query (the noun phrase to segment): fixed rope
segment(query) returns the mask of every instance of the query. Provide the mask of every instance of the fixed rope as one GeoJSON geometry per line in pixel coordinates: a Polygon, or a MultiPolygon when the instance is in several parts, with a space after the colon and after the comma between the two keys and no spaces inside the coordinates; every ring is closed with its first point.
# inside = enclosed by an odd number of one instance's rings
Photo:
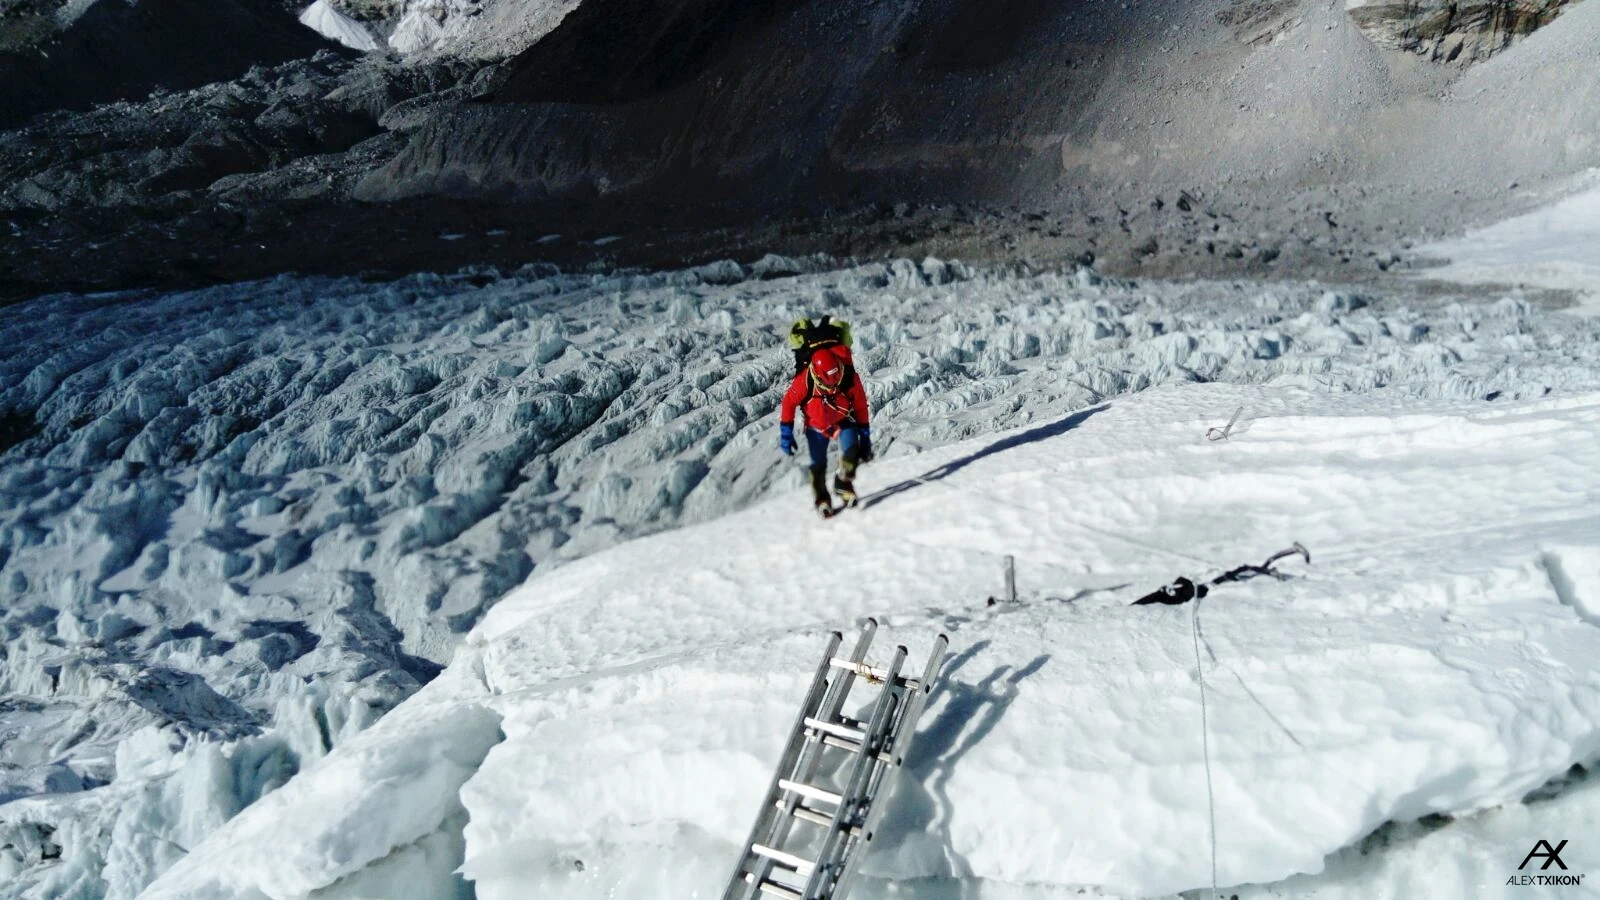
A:
{"type": "Polygon", "coordinates": [[[1209,750],[1209,734],[1206,692],[1203,674],[1203,661],[1200,649],[1198,614],[1202,599],[1197,597],[1193,602],[1191,619],[1193,643],[1197,667],[1196,673],[1200,691],[1202,722],[1202,742],[1208,804],[1211,874],[1211,898],[1215,900],[1218,888],[1217,861],[1217,836],[1214,793],[1209,750]]]}

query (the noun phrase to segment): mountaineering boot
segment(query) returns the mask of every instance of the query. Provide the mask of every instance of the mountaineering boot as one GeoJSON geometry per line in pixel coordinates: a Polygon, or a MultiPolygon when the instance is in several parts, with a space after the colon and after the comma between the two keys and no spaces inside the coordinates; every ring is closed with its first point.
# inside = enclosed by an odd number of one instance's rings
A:
{"type": "Polygon", "coordinates": [[[833,483],[833,490],[838,496],[841,503],[846,506],[854,506],[857,501],[857,496],[851,479],[846,478],[844,474],[841,472],[836,474],[833,483]]]}
{"type": "Polygon", "coordinates": [[[809,469],[811,487],[813,492],[814,504],[817,510],[826,516],[831,514],[833,510],[832,498],[829,494],[826,486],[825,469],[820,467],[813,467],[809,469]]]}
{"type": "Polygon", "coordinates": [[[847,458],[842,460],[833,482],[833,489],[845,506],[854,506],[857,500],[857,495],[854,489],[853,480],[858,463],[853,459],[847,458]]]}

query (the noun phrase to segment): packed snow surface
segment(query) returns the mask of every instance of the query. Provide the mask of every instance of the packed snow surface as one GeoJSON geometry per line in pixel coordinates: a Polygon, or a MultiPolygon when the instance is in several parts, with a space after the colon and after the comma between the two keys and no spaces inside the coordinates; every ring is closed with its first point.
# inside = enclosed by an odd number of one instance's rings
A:
{"type": "MultiPolygon", "coordinates": [[[[1587,398],[1600,389],[1600,324],[1510,293],[1332,289],[1315,283],[1122,282],[1079,272],[979,271],[934,259],[853,266],[773,257],[667,273],[466,272],[381,283],[292,277],[173,295],[54,296],[0,311],[0,735],[0,897],[134,897],[194,847],[154,896],[432,896],[467,890],[459,865],[487,897],[548,876],[575,897],[621,872],[655,873],[662,846],[682,854],[685,885],[721,877],[823,633],[883,613],[886,638],[922,646],[942,626],[958,643],[913,780],[933,799],[902,801],[905,833],[868,865],[875,877],[918,872],[925,897],[1026,882],[1095,885],[1121,891],[1200,886],[1201,849],[1161,841],[1129,858],[1141,828],[1194,839],[1194,727],[1155,728],[1195,712],[1181,617],[1120,606],[1176,574],[1251,561],[1299,538],[1318,562],[1300,581],[1235,589],[1205,607],[1206,641],[1309,750],[1238,712],[1228,721],[1230,670],[1206,662],[1217,699],[1217,784],[1223,878],[1260,881],[1305,871],[1386,820],[1493,806],[1596,754],[1577,722],[1590,688],[1557,672],[1596,615],[1587,398]],[[853,321],[881,459],[865,471],[872,504],[826,525],[803,515],[803,472],[776,454],[776,407],[792,363],[781,336],[795,316],[828,312],[853,321]],[[999,798],[1033,790],[1035,776],[1104,833],[1073,856],[1000,853],[999,798]],[[1272,803],[1248,785],[1286,786],[1330,760],[1348,768],[1356,788],[1283,787],[1311,811],[1265,854],[1272,803]],[[593,781],[539,734],[547,730],[634,781],[593,781]],[[1002,554],[1017,555],[1026,603],[995,613],[1002,554]],[[1196,427],[1223,424],[1240,404],[1247,410],[1228,443],[1206,444],[1196,427]],[[1113,730],[1064,755],[1053,729],[1113,730]],[[681,524],[702,527],[600,557],[594,554],[681,524]],[[633,695],[683,716],[634,714],[633,695]],[[518,791],[575,817],[557,824],[518,791]],[[1512,665],[1509,646],[1550,648],[1512,665]],[[696,800],[678,793],[715,768],[696,800]],[[1371,562],[1334,552],[1371,543],[1371,562]],[[1485,640],[1481,656],[1446,647],[1485,640]],[[1038,469],[1047,446],[1063,471],[1038,469]]],[[[1061,823],[1020,848],[1089,838],[1061,823]]],[[[1569,807],[1585,782],[1532,811],[1569,807]]],[[[1478,841],[1448,827],[1420,840],[1478,841]]]]}
{"type": "MultiPolygon", "coordinates": [[[[1420,253],[1450,259],[1449,265],[1424,272],[1429,277],[1469,283],[1492,283],[1537,286],[1578,292],[1591,298],[1586,308],[1592,311],[1600,300],[1600,186],[1596,186],[1565,200],[1451,239],[1420,248],[1420,253]]],[[[1591,183],[1600,184],[1600,171],[1590,178],[1591,183]]]]}

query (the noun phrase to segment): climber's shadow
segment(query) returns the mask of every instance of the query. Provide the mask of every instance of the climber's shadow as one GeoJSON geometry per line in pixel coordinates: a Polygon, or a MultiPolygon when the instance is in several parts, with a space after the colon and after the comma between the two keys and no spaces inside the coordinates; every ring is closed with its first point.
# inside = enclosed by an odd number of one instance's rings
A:
{"type": "Polygon", "coordinates": [[[1109,408],[1109,404],[1102,404],[1069,415],[1062,419],[1011,435],[968,455],[949,462],[921,475],[900,482],[861,498],[858,505],[864,509],[926,483],[943,479],[980,460],[998,453],[1026,444],[1059,436],[1079,426],[1091,416],[1109,408]]]}
{"type": "Polygon", "coordinates": [[[939,710],[931,721],[925,721],[917,735],[892,797],[879,802],[891,802],[896,814],[882,823],[874,840],[879,853],[911,853],[932,866],[927,875],[943,877],[964,877],[970,874],[967,865],[951,846],[949,826],[953,809],[947,792],[957,762],[992,733],[1018,694],[1018,685],[1043,667],[1051,657],[1043,653],[1018,670],[1003,664],[974,684],[959,680],[958,672],[989,646],[990,641],[980,641],[947,661],[928,705],[939,710]],[[943,862],[927,859],[933,853],[942,855],[943,862]]]}

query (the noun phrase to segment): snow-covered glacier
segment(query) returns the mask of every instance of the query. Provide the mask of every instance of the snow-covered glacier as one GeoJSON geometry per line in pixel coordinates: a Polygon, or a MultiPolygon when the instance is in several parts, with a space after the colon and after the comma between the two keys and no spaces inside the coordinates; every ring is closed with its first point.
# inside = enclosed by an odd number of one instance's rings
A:
{"type": "MultiPolygon", "coordinates": [[[[1385,821],[1499,804],[1595,754],[1576,724],[1588,696],[1554,664],[1530,684],[1485,688],[1436,645],[1489,629],[1488,657],[1548,626],[1563,661],[1595,578],[1583,510],[1593,481],[1529,455],[1589,439],[1582,397],[1600,388],[1600,327],[1536,293],[1338,288],[1312,283],[1124,282],[1081,271],[978,270],[936,259],[855,265],[774,257],[673,272],[468,271],[382,283],[289,277],[187,293],[47,297],[0,311],[0,582],[4,663],[0,720],[0,895],[132,897],[199,846],[151,895],[390,896],[463,892],[460,863],[480,893],[528,891],[535,878],[577,893],[575,859],[593,885],[666,846],[683,848],[685,891],[697,890],[743,828],[816,634],[878,611],[913,641],[972,620],[958,641],[948,696],[929,714],[968,763],[918,770],[937,825],[868,868],[943,896],[951,884],[1050,881],[1138,891],[1198,886],[1191,855],[1152,862],[1111,844],[1105,872],[997,856],[998,806],[950,798],[999,783],[987,755],[1046,739],[1026,714],[968,733],[990,696],[1050,719],[1063,691],[1119,713],[1082,720],[1116,726],[1161,682],[1167,719],[1188,714],[1180,645],[1148,644],[1176,668],[1147,684],[1131,650],[1094,668],[1131,681],[1104,697],[1072,675],[1081,640],[1127,641],[1126,593],[1164,581],[1174,567],[1236,564],[1313,532],[1290,527],[1319,508],[1328,515],[1308,578],[1236,604],[1252,645],[1271,619],[1289,630],[1238,672],[1294,670],[1305,657],[1334,691],[1371,634],[1338,610],[1378,610],[1396,648],[1383,662],[1428,684],[1392,704],[1460,703],[1462,730],[1503,728],[1540,683],[1573,692],[1540,741],[1484,740],[1527,761],[1488,763],[1416,716],[1417,737],[1396,737],[1385,720],[1347,738],[1397,747],[1413,772],[1350,770],[1370,803],[1335,808],[1272,867],[1228,863],[1224,879],[1271,880],[1301,871],[1385,821]],[[797,315],[848,317],[875,407],[881,456],[864,483],[886,495],[833,529],[799,517],[801,472],[775,455],[774,414],[790,360],[781,335],[797,315]],[[632,773],[606,783],[685,812],[651,818],[570,771],[583,747],[632,773]],[[1389,556],[1324,562],[1332,537],[1376,522],[1394,530],[1389,556]],[[1437,616],[1511,614],[1489,599],[1501,587],[1539,615],[1409,630],[1391,606],[1437,616]],[[967,608],[997,590],[998,556],[1017,555],[1030,602],[1001,614],[967,608]],[[705,730],[686,735],[626,709],[635,686],[622,672],[705,730]],[[1517,540],[1450,543],[1463,569],[1430,569],[1428,534],[1494,535],[1497,521],[1517,540]],[[532,798],[601,819],[585,832],[536,817],[532,798]],[[1224,422],[1240,404],[1247,410],[1235,439],[1208,446],[1199,418],[1224,422]],[[1415,779],[1471,765],[1488,774],[1429,794],[1415,779]],[[830,588],[795,567],[807,553],[838,561],[830,588]],[[1108,422],[1127,425],[1096,439],[1106,472],[1072,455],[1108,422]],[[1058,447],[1058,462],[1013,472],[1010,461],[1058,447]],[[373,826],[334,841],[330,827],[356,813],[373,826]],[[706,530],[601,551],[683,524],[706,530]],[[1325,437],[1321,466],[1286,463],[1325,437]],[[981,449],[1018,427],[1018,451],[981,449]],[[1295,630],[1328,628],[1329,650],[1295,630]],[[1305,426],[1265,442],[1277,420],[1305,426]],[[1009,682],[1046,652],[1054,662],[1009,682]]],[[[1161,808],[1190,839],[1192,759],[1158,741],[1151,751],[1174,754],[1162,804],[1130,806],[1129,830],[1161,808]]],[[[1051,764],[1088,822],[1115,793],[1071,755],[1051,764]]],[[[1329,725],[1325,715],[1295,725],[1264,698],[1300,741],[1329,725]]],[[[1346,697],[1317,696],[1318,708],[1351,711],[1346,697]]],[[[1240,859],[1266,839],[1246,829],[1240,859]]],[[[1283,748],[1258,734],[1264,759],[1283,748]]]]}
{"type": "MultiPolygon", "coordinates": [[[[415,848],[459,835],[462,867],[477,897],[718,897],[826,632],[877,614],[887,635],[920,653],[943,631],[954,650],[864,871],[862,897],[1048,897],[1086,889],[1101,897],[1159,897],[1212,884],[1246,885],[1315,874],[1385,823],[1462,818],[1463,865],[1444,873],[1470,897],[1524,896],[1504,882],[1541,834],[1571,834],[1596,811],[1528,803],[1530,826],[1508,841],[1476,833],[1472,814],[1521,801],[1600,755],[1600,633],[1557,587],[1550,560],[1593,572],[1600,559],[1594,466],[1600,461],[1600,394],[1485,406],[1318,394],[1297,388],[1166,386],[1055,421],[879,463],[863,508],[818,524],[797,496],[779,496],[722,519],[632,542],[534,578],[489,612],[445,674],[375,727],[225,826],[148,889],[146,898],[366,896],[365,879],[439,885],[431,897],[456,895],[415,848]],[[1312,549],[1313,565],[1212,592],[1196,620],[1193,607],[1129,607],[1128,601],[1180,571],[1198,573],[1262,557],[1294,536],[1312,549]],[[1249,411],[1248,429],[1217,445],[1201,435],[1235,403],[1249,411]],[[1004,554],[1017,559],[1020,601],[994,604],[1004,554]],[[463,780],[461,756],[482,760],[463,780]],[[1209,692],[1203,721],[1197,674],[1209,692]]],[[[1370,865],[1294,888],[1242,889],[1253,896],[1370,896],[1370,865]]],[[[1574,845],[1565,860],[1576,869],[1600,863],[1594,846],[1574,845]]],[[[1398,838],[1393,856],[1423,854],[1418,837],[1398,838]]]]}

